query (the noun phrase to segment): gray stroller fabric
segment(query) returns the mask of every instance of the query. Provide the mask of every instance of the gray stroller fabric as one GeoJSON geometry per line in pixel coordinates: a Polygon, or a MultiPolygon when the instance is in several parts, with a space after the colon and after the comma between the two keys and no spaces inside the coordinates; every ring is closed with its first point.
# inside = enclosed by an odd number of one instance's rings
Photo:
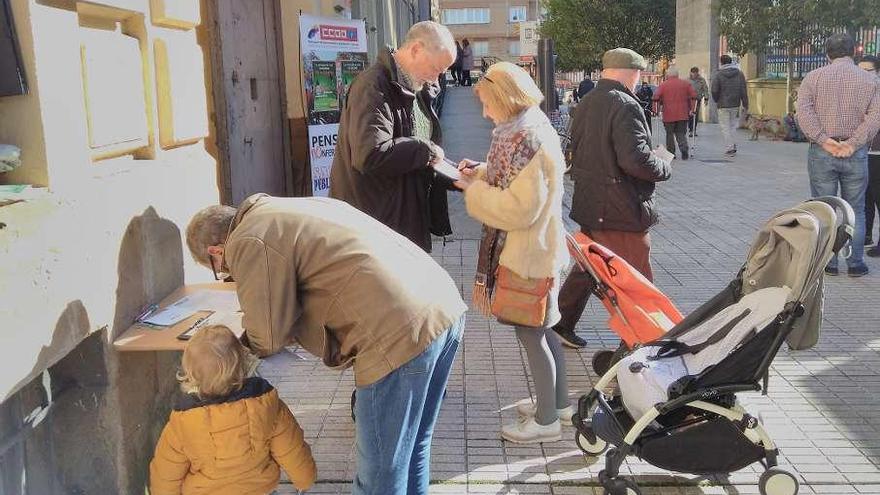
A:
{"type": "Polygon", "coordinates": [[[824,268],[834,254],[833,248],[837,231],[838,218],[833,207],[821,201],[807,201],[794,208],[779,212],[763,226],[751,248],[742,274],[743,294],[749,294],[764,288],[786,286],[792,289],[789,301],[802,301],[805,311],[804,315],[797,319],[787,339],[790,348],[796,350],[811,348],[817,343],[822,320],[824,297],[824,268]]]}
{"type": "Polygon", "coordinates": [[[641,347],[622,359],[617,376],[618,384],[625,407],[632,418],[638,419],[656,404],[669,401],[669,387],[684,376],[697,375],[726,358],[744,342],[767,328],[783,309],[790,296],[790,288],[765,288],[745,296],[738,302],[723,309],[675,341],[694,347],[703,346],[700,350],[669,358],[659,356],[663,341],[641,347]]]}

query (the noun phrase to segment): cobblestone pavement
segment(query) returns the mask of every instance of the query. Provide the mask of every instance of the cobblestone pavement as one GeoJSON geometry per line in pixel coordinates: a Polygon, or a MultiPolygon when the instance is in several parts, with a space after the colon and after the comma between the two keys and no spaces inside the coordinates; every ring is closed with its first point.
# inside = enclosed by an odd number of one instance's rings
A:
{"type": "MultiPolygon", "coordinates": [[[[739,398],[749,412],[758,416],[778,443],[783,467],[798,476],[803,494],[880,493],[880,337],[880,274],[880,261],[867,258],[872,274],[861,279],[829,278],[825,322],[820,343],[812,350],[797,352],[781,351],[772,368],[769,395],[743,394],[739,398]]],[[[674,178],[658,188],[662,222],[652,233],[656,284],[688,313],[729,282],[742,263],[753,235],[770,215],[805,198],[809,192],[805,168],[806,145],[778,142],[749,142],[741,132],[738,157],[725,161],[717,126],[703,124],[691,161],[675,163],[674,178]]],[[[601,494],[596,477],[605,459],[582,456],[573,441],[574,430],[569,426],[561,442],[532,446],[518,446],[500,441],[500,425],[515,418],[514,403],[531,395],[526,358],[511,331],[472,312],[434,438],[431,494],[601,494]]],[[[330,371],[300,350],[268,359],[261,370],[291,406],[309,438],[318,463],[320,481],[311,493],[349,493],[354,465],[354,428],[348,413],[353,374],[330,371]]],[[[646,494],[757,494],[758,465],[723,478],[676,475],[630,457],[622,471],[634,476],[646,494]]],[[[454,159],[485,157],[491,126],[480,117],[479,105],[469,89],[453,88],[448,96],[443,120],[447,154],[454,159]]],[[[466,218],[459,196],[450,195],[456,234],[450,243],[435,242],[434,257],[448,269],[469,301],[480,227],[466,218]]],[[[573,402],[596,378],[590,369],[590,358],[597,349],[614,347],[617,338],[604,328],[604,309],[592,302],[577,331],[591,343],[588,349],[565,352],[573,402]]],[[[293,493],[292,487],[285,483],[278,493],[293,493]]]]}

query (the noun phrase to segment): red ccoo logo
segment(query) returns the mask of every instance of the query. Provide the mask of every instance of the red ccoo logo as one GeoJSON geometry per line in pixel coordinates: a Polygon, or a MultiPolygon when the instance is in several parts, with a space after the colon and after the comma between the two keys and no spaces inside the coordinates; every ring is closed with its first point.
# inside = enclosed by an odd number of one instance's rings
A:
{"type": "Polygon", "coordinates": [[[323,40],[357,42],[357,28],[353,27],[326,25],[320,25],[320,38],[323,40]]]}

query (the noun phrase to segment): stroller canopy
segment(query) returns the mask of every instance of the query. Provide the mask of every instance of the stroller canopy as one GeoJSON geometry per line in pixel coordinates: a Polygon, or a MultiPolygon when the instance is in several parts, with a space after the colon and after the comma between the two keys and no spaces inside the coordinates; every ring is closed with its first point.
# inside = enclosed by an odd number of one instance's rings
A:
{"type": "Polygon", "coordinates": [[[804,308],[804,315],[798,319],[786,340],[791,349],[806,349],[814,346],[818,340],[823,311],[824,287],[823,270],[832,257],[851,237],[854,216],[851,207],[839,198],[825,197],[805,202],[793,208],[779,212],[762,227],[750,250],[741,274],[742,294],[746,295],[768,287],[791,287],[789,302],[800,302],[804,308]]]}

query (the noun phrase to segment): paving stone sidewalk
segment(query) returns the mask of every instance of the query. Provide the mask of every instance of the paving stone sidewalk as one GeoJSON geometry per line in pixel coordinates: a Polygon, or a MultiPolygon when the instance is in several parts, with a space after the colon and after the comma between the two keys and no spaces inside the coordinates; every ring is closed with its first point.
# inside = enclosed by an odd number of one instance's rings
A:
{"type": "MultiPolygon", "coordinates": [[[[820,343],[812,351],[780,352],[772,367],[769,395],[741,394],[742,405],[761,420],[781,449],[781,465],[799,478],[802,494],[880,493],[880,260],[867,258],[872,274],[860,279],[828,278],[825,322],[820,343]]],[[[809,196],[805,169],[806,145],[767,141],[751,142],[741,132],[738,157],[725,160],[717,125],[701,124],[692,160],[674,163],[674,178],[658,187],[662,223],[652,231],[656,284],[687,313],[708,299],[730,281],[739,268],[754,234],[770,215],[809,196]]],[[[596,477],[605,459],[583,456],[573,442],[574,430],[567,426],[562,442],[532,446],[518,446],[500,441],[500,425],[515,418],[514,405],[532,393],[525,356],[510,329],[471,312],[435,435],[432,462],[432,494],[602,494],[596,477]]],[[[349,415],[349,399],[354,386],[352,372],[333,372],[299,349],[265,360],[260,372],[276,385],[305,430],[318,463],[319,483],[310,493],[349,494],[354,465],[354,428],[349,415]]],[[[672,474],[630,457],[622,471],[635,477],[645,494],[756,494],[760,468],[754,466],[721,479],[672,474]]],[[[442,121],[447,155],[454,159],[485,157],[492,126],[480,116],[479,104],[469,88],[450,88],[442,121]]],[[[436,241],[433,255],[458,282],[466,301],[470,298],[480,226],[467,218],[460,196],[450,194],[455,234],[450,242],[436,241]]],[[[588,349],[565,352],[573,402],[597,379],[590,369],[590,358],[597,349],[613,347],[618,339],[606,329],[604,310],[594,301],[577,329],[591,343],[588,349]]],[[[283,484],[278,493],[295,493],[291,485],[283,484]]],[[[662,130],[654,138],[663,143],[662,130]]]]}

